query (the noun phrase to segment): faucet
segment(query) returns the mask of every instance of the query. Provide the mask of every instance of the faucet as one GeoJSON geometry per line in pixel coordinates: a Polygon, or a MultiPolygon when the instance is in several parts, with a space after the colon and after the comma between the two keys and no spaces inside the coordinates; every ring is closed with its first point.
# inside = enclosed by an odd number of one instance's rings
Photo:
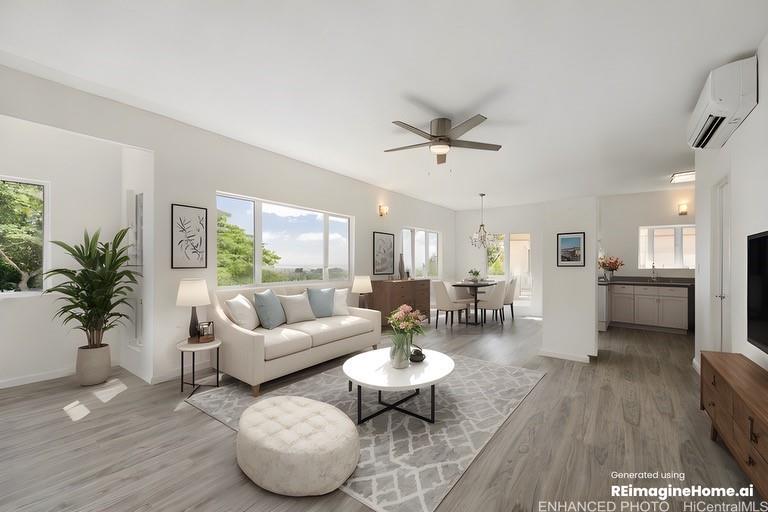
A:
{"type": "Polygon", "coordinates": [[[653,264],[652,262],[652,271],[651,278],[650,278],[652,282],[656,282],[657,281],[657,277],[655,265],[655,261],[653,264]]]}

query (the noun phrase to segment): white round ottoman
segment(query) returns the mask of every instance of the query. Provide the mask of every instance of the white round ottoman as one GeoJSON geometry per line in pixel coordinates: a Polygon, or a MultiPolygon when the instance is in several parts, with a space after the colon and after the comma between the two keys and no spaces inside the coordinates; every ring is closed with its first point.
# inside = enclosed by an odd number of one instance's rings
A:
{"type": "Polygon", "coordinates": [[[265,398],[245,410],[240,419],[236,445],[237,462],[244,473],[255,483],[266,490],[283,495],[294,496],[322,495],[337,489],[351,474],[357,466],[359,455],[359,440],[356,427],[348,416],[332,405],[302,397],[290,396],[265,398]]]}

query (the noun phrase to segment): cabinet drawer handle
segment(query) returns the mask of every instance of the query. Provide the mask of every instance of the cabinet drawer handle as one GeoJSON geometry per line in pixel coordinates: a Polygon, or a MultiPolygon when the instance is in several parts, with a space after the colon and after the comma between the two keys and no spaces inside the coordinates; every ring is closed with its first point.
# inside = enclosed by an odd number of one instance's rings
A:
{"type": "Polygon", "coordinates": [[[715,375],[713,375],[712,378],[712,386],[716,386],[716,382],[715,375]]]}
{"type": "Polygon", "coordinates": [[[715,403],[711,401],[710,403],[709,401],[709,406],[712,407],[716,406],[715,405],[715,403]]]}
{"type": "Polygon", "coordinates": [[[758,442],[758,434],[754,432],[754,420],[752,416],[748,417],[749,423],[749,437],[751,442],[755,444],[759,443],[758,442]]]}
{"type": "Polygon", "coordinates": [[[755,463],[754,459],[750,456],[748,456],[746,460],[746,464],[749,466],[754,466],[755,464],[755,463]]]}

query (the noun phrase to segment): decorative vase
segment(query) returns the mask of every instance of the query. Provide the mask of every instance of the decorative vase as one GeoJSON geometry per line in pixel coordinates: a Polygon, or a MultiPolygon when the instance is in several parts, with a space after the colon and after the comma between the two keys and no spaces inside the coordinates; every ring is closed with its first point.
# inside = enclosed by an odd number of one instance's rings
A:
{"type": "Polygon", "coordinates": [[[91,348],[87,345],[78,347],[76,363],[76,380],[82,386],[87,386],[100,384],[106,381],[110,374],[111,367],[110,348],[108,344],[101,344],[99,347],[91,348]]]}
{"type": "Polygon", "coordinates": [[[398,270],[400,279],[406,279],[406,274],[403,253],[399,253],[399,259],[398,270]]]}
{"type": "Polygon", "coordinates": [[[393,368],[398,369],[402,369],[407,368],[410,364],[410,360],[412,340],[412,334],[397,334],[394,336],[398,339],[393,340],[393,345],[390,350],[390,362],[393,368]]]}
{"type": "Polygon", "coordinates": [[[614,271],[610,270],[605,270],[604,272],[604,276],[605,280],[609,282],[612,280],[614,271]]]}

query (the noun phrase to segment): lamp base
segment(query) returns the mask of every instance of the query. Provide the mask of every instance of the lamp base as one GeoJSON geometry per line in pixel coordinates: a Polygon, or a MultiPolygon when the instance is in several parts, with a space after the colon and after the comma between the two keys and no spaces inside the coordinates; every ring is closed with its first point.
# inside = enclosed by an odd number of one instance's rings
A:
{"type": "Polygon", "coordinates": [[[195,343],[199,343],[199,328],[197,315],[195,306],[192,307],[189,329],[189,334],[188,343],[194,344],[195,343]]]}
{"type": "Polygon", "coordinates": [[[368,309],[368,295],[370,294],[364,293],[366,294],[360,293],[359,296],[358,305],[359,307],[364,309],[368,309]]]}

